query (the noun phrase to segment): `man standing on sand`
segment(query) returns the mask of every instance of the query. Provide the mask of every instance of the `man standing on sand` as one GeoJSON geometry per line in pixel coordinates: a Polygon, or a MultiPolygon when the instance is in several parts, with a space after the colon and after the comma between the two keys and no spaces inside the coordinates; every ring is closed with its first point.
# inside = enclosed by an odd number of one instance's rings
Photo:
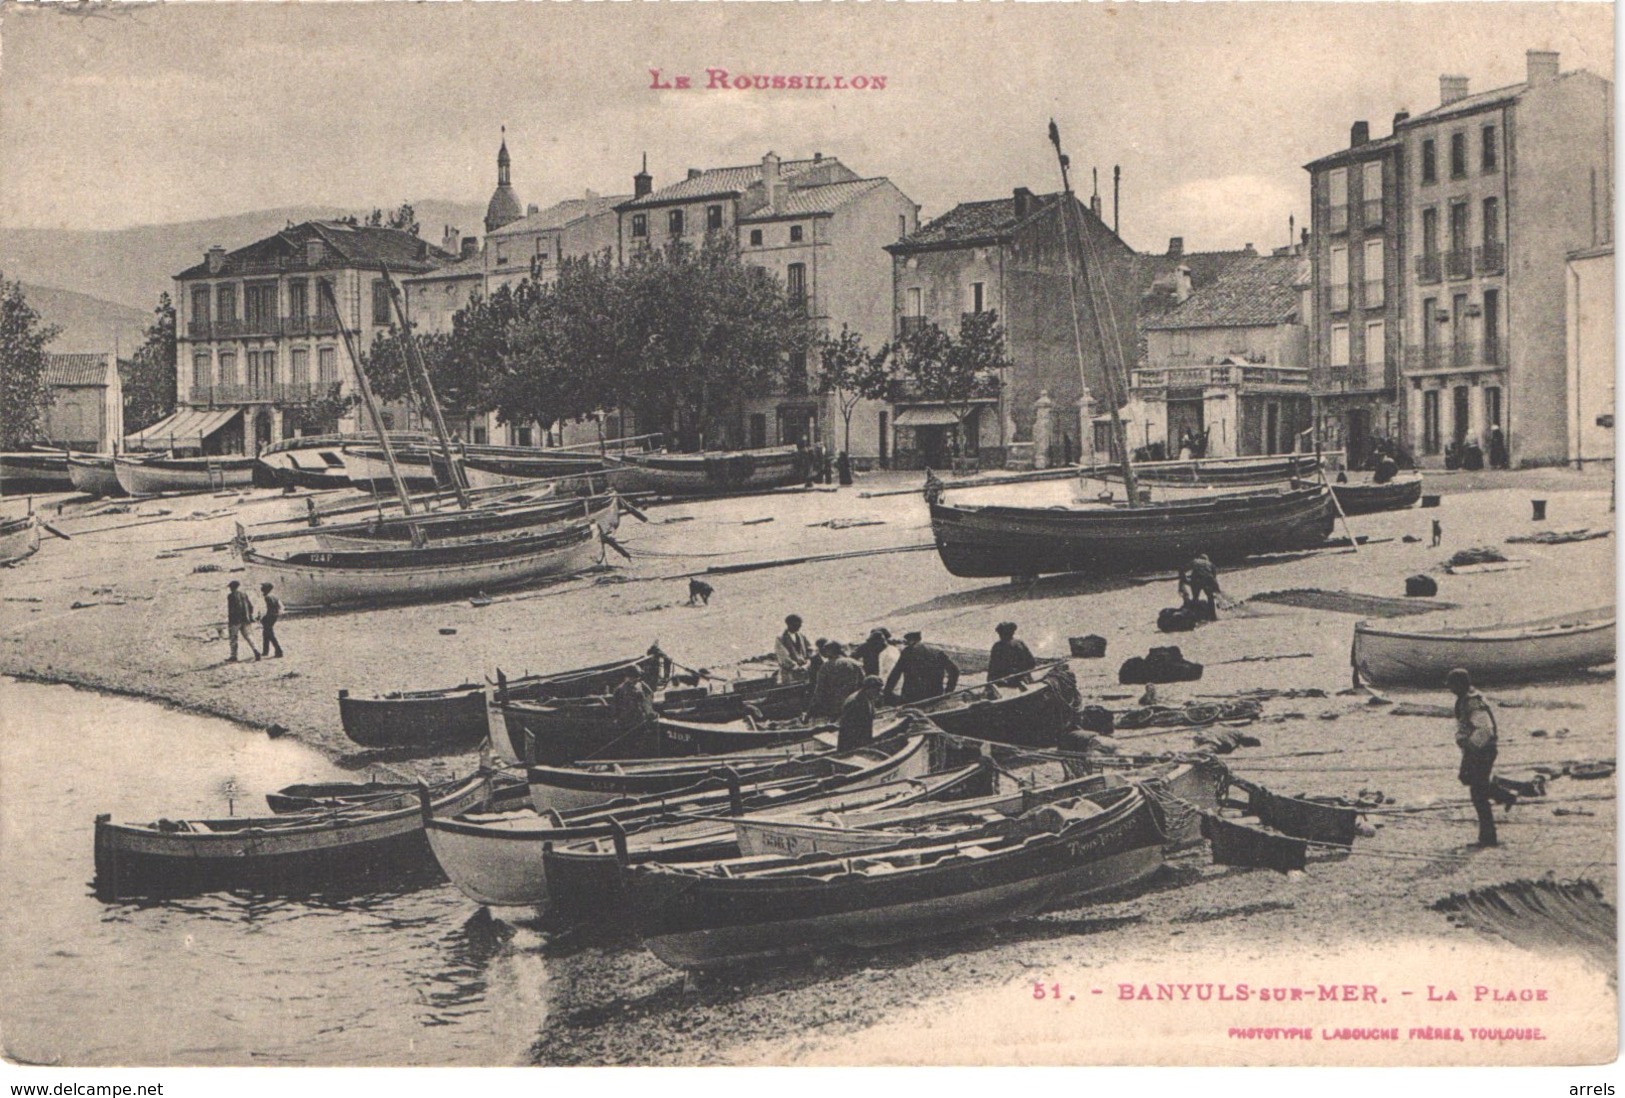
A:
{"type": "Polygon", "coordinates": [[[258,660],[260,653],[255,647],[250,632],[250,626],[254,618],[254,610],[249,596],[240,590],[240,583],[234,579],[228,583],[228,630],[230,642],[230,661],[235,662],[239,660],[239,635],[258,660]]]}
{"type": "Polygon", "coordinates": [[[855,750],[869,745],[873,740],[873,728],[876,704],[883,693],[883,683],[878,676],[871,675],[863,678],[861,686],[848,697],[842,705],[839,719],[837,747],[838,751],[855,750]]]}
{"type": "Polygon", "coordinates": [[[261,646],[262,654],[269,655],[275,649],[275,658],[282,658],[284,654],[274,630],[282,611],[281,600],[273,594],[273,585],[268,582],[262,584],[261,589],[265,607],[261,617],[262,631],[262,641],[261,646]]]}
{"type": "Polygon", "coordinates": [[[1457,728],[1455,738],[1462,755],[1458,777],[1461,784],[1468,787],[1479,825],[1478,841],[1470,845],[1481,848],[1498,846],[1498,840],[1491,801],[1505,804],[1509,810],[1516,802],[1516,796],[1494,784],[1493,771],[1497,753],[1498,732],[1494,714],[1488,702],[1472,685],[1468,671],[1458,668],[1447,673],[1446,685],[1456,696],[1454,711],[1457,728]]]}
{"type": "Polygon", "coordinates": [[[905,633],[905,646],[884,685],[884,694],[892,697],[900,679],[902,684],[900,700],[903,705],[939,697],[956,689],[960,673],[958,666],[943,651],[924,643],[918,630],[905,633]]]}

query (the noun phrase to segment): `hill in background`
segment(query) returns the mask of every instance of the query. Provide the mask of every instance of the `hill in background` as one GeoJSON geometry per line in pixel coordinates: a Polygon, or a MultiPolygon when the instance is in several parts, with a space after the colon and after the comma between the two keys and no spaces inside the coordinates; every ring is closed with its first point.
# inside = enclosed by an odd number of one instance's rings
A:
{"type": "Polygon", "coordinates": [[[126,358],[144,342],[146,329],[154,318],[150,312],[85,294],[24,282],[23,289],[27,301],[41,315],[43,324],[61,326],[62,332],[45,348],[49,353],[115,352],[126,358]]]}
{"type": "MultiPolygon", "coordinates": [[[[142,328],[160,293],[173,290],[173,275],[201,261],[208,247],[218,244],[232,250],[279,231],[289,223],[370,212],[329,206],[298,206],[185,222],[102,231],[0,228],[0,269],[5,277],[42,287],[53,287],[133,308],[143,313],[142,328]]],[[[484,206],[437,201],[413,203],[423,239],[438,245],[445,224],[457,225],[464,235],[483,235],[484,206]]]]}

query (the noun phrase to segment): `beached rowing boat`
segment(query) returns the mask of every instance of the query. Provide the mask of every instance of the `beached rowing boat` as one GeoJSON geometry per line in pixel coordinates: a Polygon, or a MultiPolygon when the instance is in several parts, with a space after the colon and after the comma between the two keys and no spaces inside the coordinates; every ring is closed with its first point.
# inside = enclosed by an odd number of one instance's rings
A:
{"type": "Polygon", "coordinates": [[[139,456],[121,454],[114,457],[114,471],[120,486],[131,496],[144,496],[165,493],[197,493],[252,486],[256,458],[240,455],[201,456],[197,457],[139,456]]]}
{"type": "Polygon", "coordinates": [[[812,459],[791,446],[756,450],[689,453],[628,453],[621,458],[630,468],[618,486],[624,491],[648,491],[663,495],[691,495],[751,491],[802,483],[808,474],[805,463],[812,459]]]}
{"type": "Polygon", "coordinates": [[[612,534],[618,529],[620,514],[619,497],[612,494],[591,499],[546,500],[505,507],[474,507],[464,511],[445,511],[409,517],[397,517],[313,532],[318,546],[324,550],[345,551],[399,548],[413,544],[419,537],[425,544],[446,545],[505,537],[524,536],[561,523],[589,521],[605,534],[612,534]]]}
{"type": "Polygon", "coordinates": [[[0,565],[8,565],[24,559],[38,551],[41,543],[41,529],[37,516],[31,513],[22,517],[0,521],[0,565]]]}
{"type": "Polygon", "coordinates": [[[1373,482],[1355,483],[1333,483],[1330,488],[1344,516],[1410,508],[1420,501],[1422,494],[1422,475],[1418,473],[1406,476],[1400,476],[1381,484],[1373,482]]]}
{"type": "Polygon", "coordinates": [[[26,451],[0,453],[0,492],[12,495],[34,493],[66,492],[74,488],[69,472],[67,452],[40,448],[26,451]]]}
{"type": "Polygon", "coordinates": [[[114,467],[114,454],[103,454],[70,453],[67,459],[69,478],[75,491],[99,497],[127,495],[118,481],[114,467]]]}
{"type": "Polygon", "coordinates": [[[1462,628],[1398,629],[1365,621],[1355,625],[1351,660],[1361,679],[1376,686],[1414,684],[1442,688],[1446,674],[1453,668],[1467,669],[1475,683],[1532,681],[1556,677],[1615,661],[1615,609],[1606,607],[1527,622],[1462,628]]]}

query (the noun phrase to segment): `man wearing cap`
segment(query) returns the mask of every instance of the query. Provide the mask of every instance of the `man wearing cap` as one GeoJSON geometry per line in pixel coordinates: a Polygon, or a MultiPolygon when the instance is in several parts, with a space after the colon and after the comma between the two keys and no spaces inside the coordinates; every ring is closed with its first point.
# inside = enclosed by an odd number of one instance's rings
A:
{"type": "Polygon", "coordinates": [[[262,632],[261,653],[268,656],[275,649],[275,658],[282,658],[284,654],[274,630],[282,611],[281,601],[273,592],[273,585],[267,582],[260,585],[265,606],[261,616],[262,632]]]}
{"type": "Polygon", "coordinates": [[[1029,673],[1036,667],[1036,661],[1025,643],[1013,638],[1017,628],[1015,623],[1007,621],[999,623],[996,627],[998,639],[991,648],[987,677],[989,682],[1002,682],[1012,685],[1030,683],[1029,673]]]}
{"type": "Polygon", "coordinates": [[[881,658],[890,646],[890,632],[883,627],[876,627],[861,644],[853,650],[852,656],[861,662],[865,675],[881,675],[881,658]]]}
{"type": "Polygon", "coordinates": [[[817,673],[814,687],[806,715],[808,719],[823,718],[838,718],[842,713],[844,702],[861,687],[864,677],[863,666],[846,654],[845,646],[839,642],[831,641],[824,646],[824,660],[817,673]]]}
{"type": "Polygon", "coordinates": [[[960,671],[952,659],[939,649],[923,643],[921,632],[911,631],[904,636],[905,646],[884,685],[885,696],[897,696],[903,705],[938,697],[951,692],[957,687],[960,671]],[[900,695],[895,694],[899,680],[903,683],[900,695]]]}
{"type": "Polygon", "coordinates": [[[233,580],[228,583],[228,631],[230,643],[230,661],[239,661],[239,635],[258,660],[260,656],[259,650],[255,648],[250,631],[250,625],[254,619],[253,605],[248,595],[240,590],[240,581],[233,580]]]}
{"type": "Polygon", "coordinates": [[[1516,795],[1493,784],[1493,769],[1497,754],[1497,728],[1495,716],[1488,702],[1472,685],[1468,670],[1457,668],[1448,672],[1446,684],[1456,697],[1454,712],[1457,728],[1455,739],[1462,756],[1458,777],[1461,784],[1468,787],[1479,825],[1477,848],[1498,846],[1498,839],[1493,815],[1492,800],[1510,808],[1516,801],[1516,795]]]}
{"type": "Polygon", "coordinates": [[[839,751],[855,750],[869,745],[873,740],[873,727],[876,704],[882,696],[884,685],[878,676],[871,675],[863,677],[861,686],[850,695],[841,706],[837,746],[839,751]]]}
{"type": "Polygon", "coordinates": [[[775,654],[779,669],[780,683],[806,682],[808,677],[808,666],[812,653],[811,647],[807,639],[801,632],[802,619],[797,615],[791,614],[785,618],[786,630],[776,639],[775,654]]]}
{"type": "Polygon", "coordinates": [[[611,712],[619,737],[618,741],[624,749],[637,753],[646,752],[653,755],[657,748],[655,737],[657,716],[649,686],[643,681],[642,672],[638,666],[632,665],[626,668],[621,681],[611,696],[611,712]]]}

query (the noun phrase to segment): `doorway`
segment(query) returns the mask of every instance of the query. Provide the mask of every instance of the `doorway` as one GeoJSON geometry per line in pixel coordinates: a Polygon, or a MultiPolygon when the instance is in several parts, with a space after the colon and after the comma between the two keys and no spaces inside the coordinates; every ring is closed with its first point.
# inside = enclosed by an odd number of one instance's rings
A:
{"type": "Polygon", "coordinates": [[[890,450],[889,415],[888,411],[879,411],[878,416],[878,460],[881,468],[889,468],[890,450]]]}
{"type": "Polygon", "coordinates": [[[1469,431],[1469,389],[1465,386],[1458,386],[1453,389],[1453,407],[1452,440],[1458,450],[1465,444],[1469,431]]]}
{"type": "Polygon", "coordinates": [[[1168,458],[1175,458],[1179,456],[1182,446],[1186,441],[1190,442],[1193,457],[1202,457],[1205,449],[1204,402],[1200,397],[1177,399],[1171,397],[1167,402],[1167,427],[1166,446],[1168,458]]]}
{"type": "Polygon", "coordinates": [[[272,438],[272,418],[269,410],[263,409],[256,414],[254,421],[253,453],[258,453],[270,445],[272,438]]]}
{"type": "Polygon", "coordinates": [[[1346,417],[1344,446],[1345,450],[1345,466],[1350,469],[1363,469],[1370,454],[1370,414],[1368,409],[1349,410],[1346,417]]]}
{"type": "Polygon", "coordinates": [[[767,447],[767,419],[765,413],[751,413],[749,417],[749,432],[748,449],[762,449],[767,447]]]}

